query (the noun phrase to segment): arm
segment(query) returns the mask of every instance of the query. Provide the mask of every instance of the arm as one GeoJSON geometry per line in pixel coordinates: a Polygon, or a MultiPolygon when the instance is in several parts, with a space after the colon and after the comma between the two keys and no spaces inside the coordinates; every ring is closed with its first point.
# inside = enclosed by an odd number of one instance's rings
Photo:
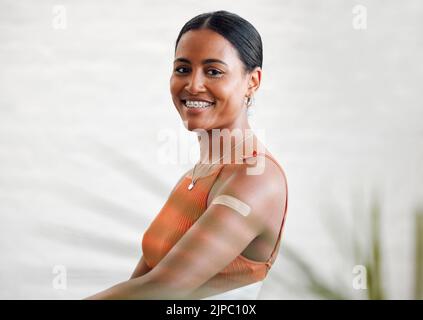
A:
{"type": "Polygon", "coordinates": [[[169,292],[173,292],[177,288],[172,287],[171,283],[161,283],[154,277],[152,272],[149,272],[139,277],[131,279],[120,283],[110,288],[88,297],[83,300],[109,300],[128,299],[126,300],[135,299],[148,299],[163,298],[169,295],[169,292]]]}
{"type": "Polygon", "coordinates": [[[262,175],[252,176],[246,175],[246,170],[239,168],[221,187],[216,196],[220,194],[231,195],[250,205],[251,213],[247,216],[243,216],[227,206],[221,205],[211,205],[159,263],[149,272],[143,276],[120,283],[106,290],[88,298],[89,299],[163,299],[170,298],[175,299],[187,297],[208,280],[223,269],[239,255],[255,237],[262,233],[266,225],[266,221],[274,211],[279,209],[280,195],[281,191],[279,178],[270,165],[262,175]]]}
{"type": "MultiPolygon", "coordinates": [[[[109,289],[99,293],[86,298],[84,299],[107,299],[108,297],[113,299],[113,294],[117,300],[118,297],[127,293],[126,291],[130,289],[134,283],[132,280],[138,278],[143,277],[143,280],[139,280],[136,285],[140,285],[140,283],[144,283],[144,286],[146,286],[148,281],[146,277],[143,276],[150,272],[151,270],[146,263],[144,258],[142,255],[134,270],[128,281],[119,284],[109,289]]],[[[182,175],[178,181],[172,189],[169,195],[173,193],[176,188],[181,182],[184,178],[191,170],[191,169],[182,175]]]]}

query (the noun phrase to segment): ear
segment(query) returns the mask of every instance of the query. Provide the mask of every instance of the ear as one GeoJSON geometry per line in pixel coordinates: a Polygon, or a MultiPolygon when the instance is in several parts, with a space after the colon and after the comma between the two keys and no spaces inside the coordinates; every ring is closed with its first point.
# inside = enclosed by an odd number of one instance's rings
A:
{"type": "Polygon", "coordinates": [[[261,80],[262,71],[260,67],[256,67],[254,70],[249,73],[248,89],[247,92],[248,96],[250,96],[256,92],[260,86],[261,80]]]}

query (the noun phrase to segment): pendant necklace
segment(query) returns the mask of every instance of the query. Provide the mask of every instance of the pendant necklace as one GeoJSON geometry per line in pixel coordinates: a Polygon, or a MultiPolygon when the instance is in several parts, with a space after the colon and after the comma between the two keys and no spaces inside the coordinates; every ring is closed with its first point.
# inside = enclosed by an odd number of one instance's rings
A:
{"type": "MultiPolygon", "coordinates": [[[[194,167],[192,176],[191,181],[191,182],[188,187],[188,189],[189,191],[193,189],[195,184],[199,177],[195,178],[194,179],[195,170],[198,164],[198,162],[194,167]]],[[[225,155],[223,156],[217,160],[211,163],[210,167],[214,165],[214,164],[218,162],[223,158],[225,157],[225,155]]],[[[231,151],[237,146],[241,143],[243,143],[246,139],[245,137],[241,142],[237,143],[234,147],[231,148],[231,151]]],[[[254,149],[253,156],[255,157],[257,153],[254,149]]],[[[252,136],[251,134],[250,138],[252,136]]],[[[244,156],[243,158],[245,158],[244,156]]],[[[208,173],[208,170],[207,171],[208,173]]]]}

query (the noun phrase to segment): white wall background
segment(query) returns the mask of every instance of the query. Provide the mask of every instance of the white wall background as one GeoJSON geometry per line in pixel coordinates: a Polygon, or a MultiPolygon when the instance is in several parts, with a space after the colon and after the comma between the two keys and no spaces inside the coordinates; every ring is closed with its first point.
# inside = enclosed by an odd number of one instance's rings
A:
{"type": "MultiPolygon", "coordinates": [[[[345,295],[361,296],[351,285],[353,263],[339,255],[324,225],[328,219],[340,232],[362,222],[373,194],[378,194],[382,204],[384,273],[383,284],[391,298],[410,299],[413,287],[413,211],[422,201],[423,189],[422,106],[421,91],[423,64],[422,22],[423,4],[419,1],[275,1],[162,1],[58,1],[0,0],[0,299],[80,299],[128,278],[141,255],[140,237],[159,210],[176,181],[193,163],[180,160],[169,165],[158,155],[164,144],[159,135],[170,131],[176,133],[175,144],[189,142],[195,152],[196,144],[193,136],[183,129],[170,97],[169,86],[175,40],[182,25],[197,13],[222,9],[232,11],[252,22],[261,34],[264,44],[264,70],[262,86],[255,102],[254,127],[266,130],[266,144],[286,170],[289,186],[289,212],[280,255],[261,292],[261,298],[284,299],[312,297],[287,288],[280,274],[294,281],[301,281],[288,267],[283,255],[284,245],[290,245],[332,284],[338,285],[337,274],[347,283],[345,295]],[[358,3],[367,7],[367,30],[353,29],[353,9],[358,3]],[[54,288],[55,266],[64,266],[67,274],[67,289],[54,288]],[[66,29],[58,29],[55,8],[62,4],[66,11],[66,29]],[[363,208],[362,216],[355,208],[363,208]]],[[[176,148],[181,157],[188,154],[189,148],[176,148]]]]}

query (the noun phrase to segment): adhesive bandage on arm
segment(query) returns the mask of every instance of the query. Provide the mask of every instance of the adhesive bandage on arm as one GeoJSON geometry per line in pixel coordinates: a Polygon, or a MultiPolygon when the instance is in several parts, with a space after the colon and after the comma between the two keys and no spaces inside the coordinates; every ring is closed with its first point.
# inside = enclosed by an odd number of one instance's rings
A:
{"type": "Polygon", "coordinates": [[[215,204],[219,204],[224,205],[231,208],[239,213],[244,216],[248,216],[251,210],[251,209],[247,204],[236,198],[232,196],[228,195],[220,195],[213,199],[213,200],[210,205],[215,204]]]}

